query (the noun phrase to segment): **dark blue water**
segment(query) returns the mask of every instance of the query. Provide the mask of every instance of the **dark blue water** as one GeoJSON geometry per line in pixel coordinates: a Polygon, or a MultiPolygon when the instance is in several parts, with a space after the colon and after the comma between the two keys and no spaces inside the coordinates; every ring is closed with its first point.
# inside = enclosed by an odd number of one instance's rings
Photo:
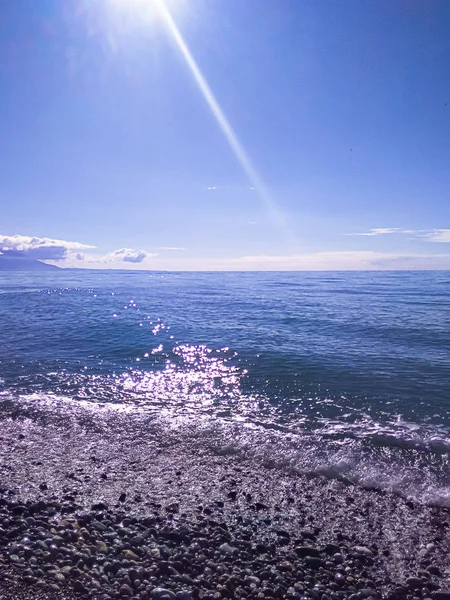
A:
{"type": "Polygon", "coordinates": [[[450,478],[450,272],[241,273],[178,273],[62,271],[46,273],[0,273],[0,383],[2,400],[20,403],[61,401],[142,411],[142,418],[184,419],[201,436],[198,422],[233,428],[229,443],[223,451],[259,454],[266,463],[394,490],[427,501],[448,503],[450,478]]]}

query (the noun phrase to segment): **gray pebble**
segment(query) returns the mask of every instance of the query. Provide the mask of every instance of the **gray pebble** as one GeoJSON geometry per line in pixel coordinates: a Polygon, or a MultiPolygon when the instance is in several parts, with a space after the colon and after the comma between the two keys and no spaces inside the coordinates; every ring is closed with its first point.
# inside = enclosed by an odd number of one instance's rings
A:
{"type": "Polygon", "coordinates": [[[129,585],[125,583],[120,587],[119,592],[122,597],[129,597],[133,596],[133,590],[129,585]]]}
{"type": "Polygon", "coordinates": [[[192,598],[192,592],[188,590],[181,590],[183,591],[178,591],[176,594],[176,599],[179,600],[191,600],[192,598]]]}
{"type": "Polygon", "coordinates": [[[155,600],[176,600],[176,594],[172,591],[165,588],[163,588],[157,587],[152,590],[151,595],[155,600]]]}
{"type": "Polygon", "coordinates": [[[91,524],[91,527],[96,530],[100,532],[103,532],[107,530],[107,528],[103,523],[99,521],[93,520],[91,524]]]}
{"type": "Polygon", "coordinates": [[[373,557],[373,553],[369,548],[362,546],[355,546],[353,549],[354,552],[360,556],[369,557],[373,557]]]}
{"type": "Polygon", "coordinates": [[[224,554],[233,554],[237,552],[237,548],[233,547],[226,543],[223,543],[219,548],[220,552],[224,554]]]}

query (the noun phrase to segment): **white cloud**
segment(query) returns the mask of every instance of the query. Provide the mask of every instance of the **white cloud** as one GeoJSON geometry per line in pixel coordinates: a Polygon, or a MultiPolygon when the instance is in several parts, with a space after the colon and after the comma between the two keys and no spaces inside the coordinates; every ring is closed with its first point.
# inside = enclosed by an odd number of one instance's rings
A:
{"type": "Polygon", "coordinates": [[[395,234],[412,235],[414,239],[421,241],[445,243],[450,243],[450,229],[415,230],[400,228],[372,228],[368,232],[350,233],[344,235],[353,236],[373,236],[395,234]]]}
{"type": "Polygon", "coordinates": [[[66,259],[69,253],[79,250],[90,249],[96,248],[93,246],[81,243],[47,238],[43,238],[19,235],[8,236],[0,234],[0,251],[3,256],[21,258],[28,258],[40,260],[47,260],[60,261],[66,259]]]}
{"type": "Polygon", "coordinates": [[[334,252],[323,252],[278,256],[265,255],[247,256],[232,258],[168,258],[160,256],[151,261],[151,264],[141,265],[137,267],[142,269],[186,271],[298,271],[381,270],[450,270],[450,254],[425,255],[421,254],[400,254],[366,251],[338,251],[334,252]]]}
{"type": "Polygon", "coordinates": [[[248,256],[226,261],[221,266],[217,263],[216,267],[222,270],[314,270],[407,270],[450,269],[450,255],[407,255],[367,251],[337,251],[335,252],[322,252],[284,256],[248,256]]]}
{"type": "MultiPolygon", "coordinates": [[[[104,268],[106,264],[111,268],[120,268],[120,266],[128,263],[133,265],[145,263],[146,259],[158,256],[143,250],[137,250],[129,248],[122,248],[104,255],[97,255],[90,252],[80,252],[80,250],[91,250],[97,247],[81,243],[49,238],[43,238],[20,235],[0,235],[0,255],[4,257],[35,259],[65,267],[104,268]]],[[[169,247],[165,249],[182,250],[182,248],[169,247]]]]}
{"type": "MultiPolygon", "coordinates": [[[[121,248],[104,255],[97,255],[79,251],[94,248],[85,244],[47,238],[36,238],[25,236],[0,236],[0,254],[5,256],[24,257],[39,259],[62,266],[84,268],[177,270],[226,271],[310,270],[420,270],[450,269],[450,254],[406,254],[366,251],[352,251],[320,252],[277,256],[271,255],[244,256],[232,258],[190,258],[175,252],[160,255],[130,248],[121,248]]],[[[370,231],[412,233],[423,242],[439,242],[450,243],[450,229],[442,229],[414,231],[397,228],[383,228],[370,231]]],[[[184,249],[168,245],[160,250],[180,251],[184,249]]]]}
{"type": "Polygon", "coordinates": [[[450,243],[450,229],[438,229],[427,232],[423,236],[424,240],[429,242],[450,243]]]}
{"type": "Polygon", "coordinates": [[[166,251],[185,251],[186,249],[182,247],[175,247],[169,246],[163,246],[165,247],[160,247],[156,248],[159,250],[166,251]]]}
{"type": "Polygon", "coordinates": [[[151,254],[143,250],[135,250],[127,248],[123,248],[114,251],[96,260],[101,262],[108,263],[123,262],[136,263],[140,263],[147,258],[157,256],[157,254],[151,254]]]}
{"type": "Polygon", "coordinates": [[[397,233],[403,233],[407,231],[401,228],[372,228],[374,229],[370,229],[368,232],[354,233],[347,234],[345,235],[356,236],[373,236],[390,234],[397,233]]]}

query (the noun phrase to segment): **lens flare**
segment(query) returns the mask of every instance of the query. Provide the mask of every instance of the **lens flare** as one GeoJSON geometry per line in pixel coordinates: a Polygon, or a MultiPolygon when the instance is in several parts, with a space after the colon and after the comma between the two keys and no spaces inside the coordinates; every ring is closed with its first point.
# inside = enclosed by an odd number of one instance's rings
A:
{"type": "Polygon", "coordinates": [[[253,164],[248,154],[236,134],[194,58],[182,36],[164,0],[152,0],[153,4],[157,6],[166,24],[185,60],[203,96],[237,159],[250,182],[252,187],[258,194],[267,212],[272,220],[277,226],[293,250],[296,246],[296,240],[286,221],[284,214],[272,196],[253,164]]]}
{"type": "Polygon", "coordinates": [[[253,164],[246,150],[234,130],[180,32],[169,8],[169,3],[172,8],[183,0],[109,0],[114,6],[134,21],[150,23],[157,20],[165,24],[182,55],[203,97],[216,120],[232,151],[249,181],[251,190],[258,194],[264,208],[273,223],[278,229],[291,251],[296,251],[298,243],[286,220],[285,215],[265,184],[262,178],[253,164]]]}

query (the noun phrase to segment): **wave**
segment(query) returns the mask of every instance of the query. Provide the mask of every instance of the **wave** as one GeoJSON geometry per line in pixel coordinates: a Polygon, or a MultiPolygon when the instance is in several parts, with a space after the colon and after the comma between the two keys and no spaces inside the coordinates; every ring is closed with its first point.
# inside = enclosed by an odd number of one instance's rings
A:
{"type": "Polygon", "coordinates": [[[307,418],[301,425],[283,424],[232,412],[211,412],[179,411],[175,405],[153,410],[144,404],[116,401],[97,402],[91,399],[74,399],[70,396],[39,392],[11,396],[7,391],[0,394],[3,418],[28,419],[43,423],[46,427],[52,424],[67,427],[72,423],[101,430],[119,422],[122,428],[138,427],[142,435],[155,436],[166,445],[182,443],[187,450],[194,452],[200,451],[223,457],[232,456],[257,468],[278,469],[294,475],[320,476],[384,492],[394,493],[424,504],[450,507],[450,438],[445,436],[443,431],[433,431],[432,427],[402,421],[399,417],[391,426],[377,424],[367,418],[359,423],[322,422],[320,427],[313,427],[307,418]]]}

